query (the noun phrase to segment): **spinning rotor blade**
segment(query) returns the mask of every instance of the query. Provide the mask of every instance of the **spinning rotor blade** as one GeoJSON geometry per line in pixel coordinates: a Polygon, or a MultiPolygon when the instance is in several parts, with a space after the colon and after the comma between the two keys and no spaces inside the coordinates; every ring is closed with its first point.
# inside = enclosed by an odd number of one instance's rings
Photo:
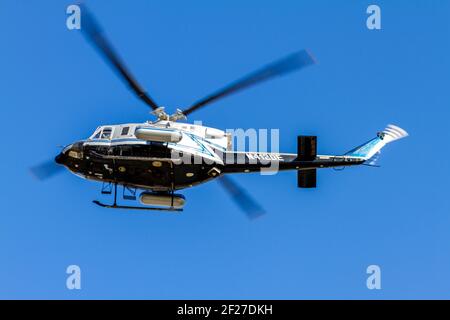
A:
{"type": "Polygon", "coordinates": [[[225,189],[231,196],[236,203],[246,214],[251,220],[257,218],[265,213],[264,209],[243,189],[237,184],[233,180],[226,176],[221,176],[218,180],[225,189]]]}
{"type": "Polygon", "coordinates": [[[43,181],[63,171],[64,169],[63,165],[59,165],[53,160],[49,160],[31,168],[30,170],[33,176],[38,179],[38,180],[43,181]]]}
{"type": "Polygon", "coordinates": [[[129,70],[125,66],[125,65],[114,50],[112,46],[107,39],[99,25],[89,11],[85,5],[81,5],[82,24],[81,29],[83,33],[87,38],[108,62],[113,68],[128,84],[137,96],[154,110],[158,108],[158,106],[150,96],[148,95],[134,78],[129,70]]]}
{"type": "Polygon", "coordinates": [[[306,50],[302,50],[266,66],[259,70],[250,74],[247,76],[198,101],[182,112],[185,116],[200,108],[217,100],[261,82],[304,68],[315,63],[314,57],[306,50]]]}

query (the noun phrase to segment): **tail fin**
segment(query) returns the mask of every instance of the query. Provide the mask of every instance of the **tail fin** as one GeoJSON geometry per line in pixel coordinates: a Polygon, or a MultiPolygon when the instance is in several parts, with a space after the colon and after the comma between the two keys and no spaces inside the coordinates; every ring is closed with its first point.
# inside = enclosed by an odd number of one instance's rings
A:
{"type": "Polygon", "coordinates": [[[387,144],[394,141],[407,137],[408,133],[403,129],[395,125],[389,124],[385,129],[377,134],[377,137],[371,140],[364,144],[353,149],[345,154],[347,156],[362,158],[367,161],[367,160],[371,160],[377,158],[377,156],[381,149],[387,144]]]}

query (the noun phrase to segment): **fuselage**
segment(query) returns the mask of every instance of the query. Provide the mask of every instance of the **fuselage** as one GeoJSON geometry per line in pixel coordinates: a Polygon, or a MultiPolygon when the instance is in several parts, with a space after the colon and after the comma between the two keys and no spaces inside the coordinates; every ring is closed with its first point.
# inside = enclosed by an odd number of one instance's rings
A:
{"type": "Polygon", "coordinates": [[[226,173],[235,173],[278,170],[299,170],[313,168],[346,166],[361,163],[360,161],[346,157],[326,156],[317,156],[314,161],[297,161],[297,154],[283,153],[253,152],[232,152],[232,135],[221,130],[194,124],[165,121],[159,121],[155,123],[136,123],[99,126],[88,139],[76,142],[66,147],[56,159],[57,163],[64,165],[75,174],[87,179],[104,182],[111,182],[138,188],[162,192],[190,187],[202,183],[226,173]]]}

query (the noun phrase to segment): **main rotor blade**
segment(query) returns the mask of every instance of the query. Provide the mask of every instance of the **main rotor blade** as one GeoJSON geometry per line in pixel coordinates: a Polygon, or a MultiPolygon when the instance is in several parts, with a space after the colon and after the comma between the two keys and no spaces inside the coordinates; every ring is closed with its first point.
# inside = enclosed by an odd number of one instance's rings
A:
{"type": "Polygon", "coordinates": [[[221,176],[218,180],[224,188],[230,195],[235,202],[245,213],[250,219],[254,219],[266,213],[264,210],[247,192],[231,179],[227,176],[221,176]]]}
{"type": "Polygon", "coordinates": [[[63,171],[65,166],[59,165],[53,160],[49,160],[47,161],[42,163],[31,168],[30,169],[31,172],[34,177],[41,181],[43,181],[63,171]]]}
{"type": "Polygon", "coordinates": [[[144,90],[135,79],[115,51],[97,22],[85,5],[81,5],[82,24],[81,27],[82,32],[113,68],[127,83],[137,96],[154,110],[158,108],[158,106],[154,101],[144,90]]]}
{"type": "Polygon", "coordinates": [[[184,111],[183,114],[187,115],[200,108],[215,101],[231,94],[259,83],[273,78],[275,77],[284,75],[293,71],[301,69],[315,63],[314,57],[306,50],[302,50],[266,66],[259,70],[250,74],[243,78],[198,101],[184,111]]]}

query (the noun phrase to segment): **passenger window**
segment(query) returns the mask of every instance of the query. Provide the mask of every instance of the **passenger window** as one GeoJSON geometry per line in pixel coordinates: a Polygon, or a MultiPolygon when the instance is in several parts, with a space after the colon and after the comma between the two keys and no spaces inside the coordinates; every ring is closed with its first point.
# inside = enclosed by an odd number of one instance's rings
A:
{"type": "Polygon", "coordinates": [[[111,137],[112,129],[110,128],[104,128],[101,135],[101,139],[110,139],[111,137]]]}
{"type": "Polygon", "coordinates": [[[123,136],[128,135],[129,133],[129,127],[123,127],[121,134],[123,136]]]}

